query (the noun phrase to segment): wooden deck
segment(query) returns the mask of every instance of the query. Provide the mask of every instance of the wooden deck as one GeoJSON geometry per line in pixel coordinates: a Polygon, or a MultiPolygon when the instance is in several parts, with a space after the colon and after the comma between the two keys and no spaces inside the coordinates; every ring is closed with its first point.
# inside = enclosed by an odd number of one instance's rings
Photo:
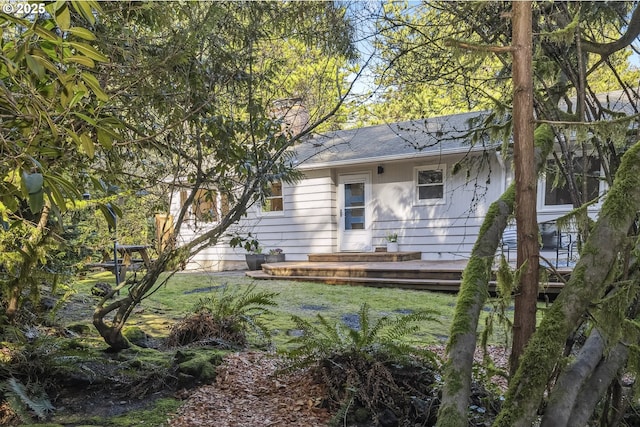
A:
{"type": "MultiPolygon", "coordinates": [[[[332,261],[304,261],[263,264],[262,270],[246,272],[247,275],[256,279],[269,280],[287,280],[320,282],[335,285],[339,284],[438,291],[457,292],[459,288],[463,271],[466,266],[466,261],[424,261],[415,259],[407,261],[391,261],[384,257],[371,261],[342,261],[355,254],[345,254],[343,258],[335,256],[332,261]]],[[[562,279],[555,278],[541,289],[541,296],[557,294],[563,287],[562,279]]],[[[570,274],[572,269],[562,268],[557,271],[565,281],[570,274]]],[[[490,292],[495,291],[496,280],[490,282],[490,292]]],[[[374,255],[377,253],[370,253],[365,255],[374,255]]]]}

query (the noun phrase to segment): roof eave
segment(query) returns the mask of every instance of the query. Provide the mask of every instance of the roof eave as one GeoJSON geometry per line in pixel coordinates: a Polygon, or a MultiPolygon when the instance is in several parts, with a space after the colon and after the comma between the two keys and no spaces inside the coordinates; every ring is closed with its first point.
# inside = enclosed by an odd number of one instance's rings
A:
{"type": "Polygon", "coordinates": [[[295,167],[301,170],[313,170],[347,166],[354,166],[373,163],[387,162],[425,158],[434,157],[440,157],[446,155],[464,154],[471,152],[479,152],[487,150],[494,150],[500,145],[486,146],[481,145],[472,147],[461,147],[450,149],[443,149],[436,152],[432,151],[417,151],[413,154],[405,154],[407,153],[386,156],[370,157],[357,159],[332,161],[319,163],[301,164],[295,167]]]}

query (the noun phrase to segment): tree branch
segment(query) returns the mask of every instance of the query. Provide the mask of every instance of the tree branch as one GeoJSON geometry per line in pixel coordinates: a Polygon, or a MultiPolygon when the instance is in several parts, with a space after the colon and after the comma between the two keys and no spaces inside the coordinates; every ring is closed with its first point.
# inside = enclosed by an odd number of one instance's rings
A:
{"type": "Polygon", "coordinates": [[[486,52],[499,53],[510,53],[515,50],[515,46],[496,46],[479,44],[475,44],[467,42],[464,42],[452,39],[445,40],[445,46],[455,47],[472,51],[486,52]]]}
{"type": "Polygon", "coordinates": [[[607,43],[597,43],[582,39],[582,50],[592,53],[598,54],[604,57],[608,56],[630,45],[637,38],[640,33],[640,7],[636,7],[633,13],[626,31],[618,40],[607,43]]]}

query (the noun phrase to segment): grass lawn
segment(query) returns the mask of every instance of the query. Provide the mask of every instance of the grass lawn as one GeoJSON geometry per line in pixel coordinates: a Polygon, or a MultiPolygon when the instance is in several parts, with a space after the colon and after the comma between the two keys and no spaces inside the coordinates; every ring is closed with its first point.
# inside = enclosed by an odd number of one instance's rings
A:
{"type": "MultiPolygon", "coordinates": [[[[417,345],[430,345],[446,342],[455,306],[456,295],[435,292],[398,289],[384,289],[360,286],[331,285],[309,282],[298,282],[283,280],[254,280],[237,271],[229,273],[179,273],[173,276],[166,285],[148,297],[130,318],[129,324],[140,326],[148,333],[157,337],[167,336],[171,325],[191,312],[194,305],[201,298],[214,296],[226,286],[227,291],[242,290],[254,283],[257,291],[275,292],[277,305],[270,310],[275,314],[265,320],[272,333],[274,344],[279,348],[286,345],[290,337],[289,333],[295,328],[291,315],[312,319],[319,314],[328,319],[350,323],[357,319],[357,313],[364,302],[370,306],[372,318],[387,315],[393,316],[418,310],[428,310],[434,313],[434,321],[424,322],[417,333],[410,337],[410,341],[417,345]]],[[[113,283],[113,275],[101,272],[78,283],[77,290],[82,293],[89,293],[91,286],[98,280],[113,283]]],[[[492,343],[504,343],[504,333],[499,328],[492,343]]],[[[489,305],[483,314],[482,326],[486,315],[490,312],[489,305]]]]}

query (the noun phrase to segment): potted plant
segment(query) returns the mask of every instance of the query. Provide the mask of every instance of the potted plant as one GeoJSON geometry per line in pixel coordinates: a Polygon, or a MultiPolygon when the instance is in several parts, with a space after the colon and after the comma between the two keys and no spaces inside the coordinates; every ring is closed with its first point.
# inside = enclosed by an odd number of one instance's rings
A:
{"type": "Polygon", "coordinates": [[[231,246],[236,247],[240,246],[246,250],[245,259],[249,270],[257,270],[261,269],[262,264],[265,263],[265,256],[262,252],[262,248],[260,245],[258,240],[249,233],[247,237],[237,236],[231,239],[231,246]]]}
{"type": "Polygon", "coordinates": [[[398,236],[397,233],[391,233],[386,236],[387,244],[387,252],[398,252],[398,245],[397,240],[398,236]]]}
{"type": "Polygon", "coordinates": [[[256,246],[255,248],[245,255],[245,257],[249,270],[260,270],[262,265],[266,260],[266,256],[262,253],[262,249],[260,246],[256,246]]]}
{"type": "Polygon", "coordinates": [[[269,250],[269,252],[266,256],[266,261],[267,263],[271,263],[284,262],[285,260],[285,254],[284,254],[282,249],[278,248],[274,249],[269,250]]]}

